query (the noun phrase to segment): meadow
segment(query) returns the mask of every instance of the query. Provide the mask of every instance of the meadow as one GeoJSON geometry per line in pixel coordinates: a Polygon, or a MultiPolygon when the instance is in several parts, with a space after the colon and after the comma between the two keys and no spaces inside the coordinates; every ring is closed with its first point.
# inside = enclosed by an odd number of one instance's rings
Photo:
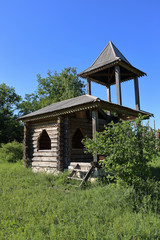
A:
{"type": "Polygon", "coordinates": [[[83,188],[77,188],[69,185],[67,181],[67,174],[60,174],[57,176],[43,174],[41,173],[35,174],[29,169],[24,168],[21,163],[0,163],[0,239],[21,240],[79,240],[128,239],[149,239],[160,239],[160,188],[159,184],[160,166],[160,158],[158,158],[152,165],[152,177],[155,176],[157,180],[148,180],[148,188],[142,188],[137,192],[131,187],[127,187],[120,184],[103,184],[99,182],[88,184],[83,188]]]}

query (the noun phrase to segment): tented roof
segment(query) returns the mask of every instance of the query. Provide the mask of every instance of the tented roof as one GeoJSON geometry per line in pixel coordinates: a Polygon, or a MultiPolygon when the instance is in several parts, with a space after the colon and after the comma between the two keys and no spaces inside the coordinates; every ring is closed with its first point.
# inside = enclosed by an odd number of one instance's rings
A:
{"type": "Polygon", "coordinates": [[[147,74],[134,67],[130,64],[130,63],[111,41],[110,41],[103,50],[91,66],[85,70],[78,74],[80,76],[84,78],[88,78],[96,82],[106,85],[110,85],[115,84],[114,73],[114,67],[115,65],[119,65],[121,69],[121,81],[125,81],[135,77],[136,76],[140,77],[145,75],[147,74]]]}

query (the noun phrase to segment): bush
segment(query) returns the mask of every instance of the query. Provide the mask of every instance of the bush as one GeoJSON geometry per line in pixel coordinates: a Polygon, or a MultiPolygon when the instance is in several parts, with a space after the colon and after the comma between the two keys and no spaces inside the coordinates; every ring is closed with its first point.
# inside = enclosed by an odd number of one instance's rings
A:
{"type": "Polygon", "coordinates": [[[104,155],[104,160],[102,164],[103,167],[108,174],[108,178],[112,180],[113,176],[117,179],[122,180],[129,185],[133,185],[136,187],[138,187],[142,179],[145,180],[149,177],[149,165],[154,157],[158,154],[158,143],[156,137],[155,131],[147,125],[148,126],[143,126],[141,122],[144,118],[140,117],[133,121],[121,121],[115,124],[112,122],[107,126],[103,132],[97,133],[94,139],[89,139],[83,140],[86,150],[93,155],[97,154],[100,155],[104,155]]]}
{"type": "Polygon", "coordinates": [[[2,145],[0,149],[0,162],[5,162],[14,163],[22,160],[23,156],[23,144],[16,141],[13,141],[13,142],[5,144],[2,144],[2,145]]]}

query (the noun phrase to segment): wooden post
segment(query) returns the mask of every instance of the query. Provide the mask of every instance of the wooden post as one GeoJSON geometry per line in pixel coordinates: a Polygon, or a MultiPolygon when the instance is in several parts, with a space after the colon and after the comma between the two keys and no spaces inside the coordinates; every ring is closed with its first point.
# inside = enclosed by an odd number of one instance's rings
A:
{"type": "MultiPolygon", "coordinates": [[[[93,110],[92,113],[92,134],[94,141],[96,138],[96,136],[95,135],[98,130],[98,110],[93,110]]],[[[97,160],[97,153],[93,158],[94,162],[97,162],[98,158],[97,160]]]]}
{"type": "MultiPolygon", "coordinates": [[[[110,86],[105,87],[107,88],[107,101],[110,102],[111,102],[111,93],[110,86]]],[[[109,111],[106,112],[108,113],[106,114],[111,115],[111,112],[109,111]]]]}
{"type": "Polygon", "coordinates": [[[134,78],[134,82],[135,94],[135,98],[136,110],[140,110],[140,104],[139,91],[138,77],[137,76],[134,78]]]}
{"type": "Polygon", "coordinates": [[[91,83],[90,79],[87,79],[87,94],[91,95],[91,83]]]}
{"type": "Polygon", "coordinates": [[[66,116],[66,118],[64,118],[64,134],[63,138],[64,136],[63,142],[64,140],[64,168],[68,168],[69,164],[70,164],[69,155],[69,120],[66,116]]]}
{"type": "Polygon", "coordinates": [[[110,86],[105,87],[107,88],[107,101],[110,102],[111,102],[111,95],[110,86]]]}
{"type": "Polygon", "coordinates": [[[30,145],[30,123],[25,123],[24,126],[24,142],[23,140],[24,144],[24,148],[23,161],[24,166],[27,167],[31,166],[31,154],[30,150],[31,152],[30,145]]]}
{"type": "Polygon", "coordinates": [[[61,142],[64,136],[63,137],[62,131],[63,121],[62,117],[58,117],[57,122],[57,128],[58,126],[57,131],[57,156],[58,154],[57,159],[57,170],[59,171],[63,171],[64,169],[64,160],[63,156],[64,152],[63,151],[63,147],[61,146],[61,142]]]}
{"type": "Polygon", "coordinates": [[[120,75],[120,68],[117,64],[117,66],[115,66],[115,79],[116,83],[117,97],[117,104],[122,105],[121,90],[121,85],[120,80],[121,82],[120,75]]]}

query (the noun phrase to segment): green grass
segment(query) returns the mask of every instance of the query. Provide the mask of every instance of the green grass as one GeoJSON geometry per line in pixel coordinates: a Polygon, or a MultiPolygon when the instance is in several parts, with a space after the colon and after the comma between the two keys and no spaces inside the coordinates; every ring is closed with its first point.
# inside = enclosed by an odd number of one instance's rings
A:
{"type": "MultiPolygon", "coordinates": [[[[36,174],[32,173],[31,169],[26,169],[19,164],[0,164],[0,239],[23,240],[44,240],[55,239],[80,240],[127,239],[160,239],[160,222],[159,205],[160,201],[157,197],[152,199],[153,196],[145,194],[139,198],[133,189],[120,186],[116,184],[105,185],[93,184],[83,189],[71,187],[67,184],[66,175],[61,174],[57,176],[42,174],[36,174]]],[[[159,160],[157,158],[157,166],[159,160]]]]}

